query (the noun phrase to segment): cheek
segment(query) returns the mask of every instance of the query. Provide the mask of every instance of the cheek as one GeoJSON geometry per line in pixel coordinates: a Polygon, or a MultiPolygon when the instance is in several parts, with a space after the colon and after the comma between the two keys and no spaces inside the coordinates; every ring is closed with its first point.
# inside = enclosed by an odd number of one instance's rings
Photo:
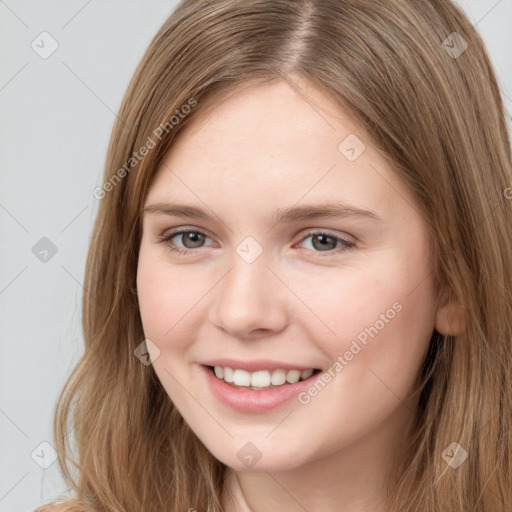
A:
{"type": "MultiPolygon", "coordinates": [[[[191,329],[191,322],[201,309],[200,298],[205,295],[208,289],[207,283],[202,282],[190,271],[186,271],[185,267],[177,268],[171,271],[168,262],[163,261],[151,251],[141,247],[137,275],[137,290],[141,317],[145,336],[155,342],[163,350],[165,341],[172,341],[172,347],[176,349],[185,347],[191,338],[185,334],[191,329]]],[[[166,350],[170,346],[165,346],[166,350]]]]}
{"type": "Polygon", "coordinates": [[[368,264],[333,272],[331,278],[319,280],[312,276],[302,276],[294,282],[300,283],[296,290],[303,302],[308,307],[308,311],[301,310],[295,319],[308,334],[308,338],[317,344],[333,363],[341,354],[353,367],[356,359],[361,368],[386,366],[389,373],[403,362],[408,368],[417,366],[421,360],[433,330],[435,315],[435,302],[431,279],[425,279],[429,269],[421,253],[401,256],[390,251],[389,254],[381,254],[368,264]]]}
{"type": "MultiPolygon", "coordinates": [[[[298,398],[301,405],[295,420],[306,428],[319,428],[313,425],[313,418],[324,417],[323,434],[318,432],[319,449],[330,451],[337,449],[348,440],[354,440],[381,423],[407,399],[414,385],[433,330],[434,318],[433,292],[430,280],[426,279],[420,282],[418,268],[396,259],[394,267],[391,263],[370,273],[368,267],[360,272],[350,272],[350,276],[326,286],[324,300],[315,303],[324,320],[335,333],[334,335],[318,329],[318,320],[304,321],[300,326],[308,331],[308,338],[326,354],[330,363],[326,370],[324,384],[313,385],[298,398]]],[[[291,432],[282,433],[289,441],[295,434],[291,432]]],[[[294,440],[299,444],[301,432],[297,432],[294,440]]],[[[309,300],[315,300],[312,293],[309,300]]]]}

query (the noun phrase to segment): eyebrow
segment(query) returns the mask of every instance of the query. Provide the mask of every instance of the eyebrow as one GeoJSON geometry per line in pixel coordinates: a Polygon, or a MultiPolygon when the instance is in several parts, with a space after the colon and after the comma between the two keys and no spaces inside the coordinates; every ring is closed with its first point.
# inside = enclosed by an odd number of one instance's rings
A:
{"type": "MultiPolygon", "coordinates": [[[[375,211],[368,209],[364,209],[351,205],[329,202],[312,205],[303,205],[277,209],[271,219],[275,224],[280,223],[289,223],[315,219],[320,218],[357,218],[367,219],[383,223],[383,219],[375,211]]],[[[142,213],[158,213],[170,216],[186,217],[195,219],[214,220],[214,216],[204,211],[203,209],[188,205],[165,203],[156,203],[142,208],[142,213]]]]}

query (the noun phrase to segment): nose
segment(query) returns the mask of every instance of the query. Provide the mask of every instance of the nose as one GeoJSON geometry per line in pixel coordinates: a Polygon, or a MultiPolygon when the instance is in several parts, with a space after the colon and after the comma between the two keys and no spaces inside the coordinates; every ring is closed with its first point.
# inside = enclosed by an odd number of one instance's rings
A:
{"type": "Polygon", "coordinates": [[[234,253],[231,268],[218,284],[212,301],[211,320],[216,327],[239,339],[253,339],[278,333],[286,327],[288,320],[288,316],[286,308],[290,298],[286,296],[286,288],[282,281],[276,276],[275,270],[269,268],[267,258],[261,256],[250,264],[234,253]]]}

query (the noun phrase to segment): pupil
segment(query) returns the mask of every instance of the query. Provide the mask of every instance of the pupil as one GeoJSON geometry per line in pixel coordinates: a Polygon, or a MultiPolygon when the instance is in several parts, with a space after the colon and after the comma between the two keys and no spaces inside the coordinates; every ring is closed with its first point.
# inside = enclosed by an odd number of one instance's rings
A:
{"type": "Polygon", "coordinates": [[[312,241],[315,248],[325,249],[327,247],[328,249],[332,249],[336,247],[336,240],[332,237],[328,235],[314,235],[312,241]],[[315,241],[319,241],[317,240],[322,240],[322,241],[318,247],[316,246],[315,241]],[[324,243],[327,239],[327,242],[330,238],[331,242],[332,243],[324,243]]]}
{"type": "MultiPolygon", "coordinates": [[[[187,235],[183,238],[185,243],[185,240],[193,242],[191,247],[193,247],[199,247],[202,241],[202,235],[199,233],[190,232],[185,234],[187,235]]],[[[190,247],[186,243],[185,246],[190,247]]]]}

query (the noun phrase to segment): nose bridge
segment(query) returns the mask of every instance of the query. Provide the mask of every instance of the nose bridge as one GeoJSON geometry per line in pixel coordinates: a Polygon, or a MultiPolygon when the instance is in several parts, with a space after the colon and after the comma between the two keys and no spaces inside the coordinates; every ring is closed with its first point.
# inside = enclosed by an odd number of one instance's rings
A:
{"type": "Polygon", "coordinates": [[[283,286],[268,267],[270,262],[266,252],[260,245],[256,245],[254,240],[245,239],[235,250],[230,261],[231,265],[230,270],[219,285],[215,302],[213,323],[237,337],[248,336],[253,330],[275,330],[283,327],[285,319],[282,296],[278,288],[283,286]]]}

